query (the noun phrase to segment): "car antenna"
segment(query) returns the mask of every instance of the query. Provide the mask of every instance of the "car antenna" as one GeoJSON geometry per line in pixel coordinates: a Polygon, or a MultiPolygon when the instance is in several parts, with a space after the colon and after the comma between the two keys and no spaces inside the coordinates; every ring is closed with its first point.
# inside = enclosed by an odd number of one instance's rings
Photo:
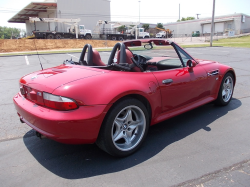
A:
{"type": "Polygon", "coordinates": [[[39,58],[40,65],[43,71],[43,68],[40,58],[39,54],[37,50],[35,39],[33,39],[36,50],[38,58],[39,58]]]}

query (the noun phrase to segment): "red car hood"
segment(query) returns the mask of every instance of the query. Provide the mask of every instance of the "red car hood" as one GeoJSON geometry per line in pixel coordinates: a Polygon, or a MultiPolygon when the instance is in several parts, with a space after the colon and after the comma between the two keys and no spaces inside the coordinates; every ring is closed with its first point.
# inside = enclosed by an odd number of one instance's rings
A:
{"type": "Polygon", "coordinates": [[[76,66],[72,65],[72,66],[61,65],[56,67],[43,70],[32,73],[25,76],[20,79],[20,83],[24,84],[25,85],[34,89],[51,93],[57,88],[61,86],[76,80],[83,79],[103,74],[108,72],[108,71],[81,66],[76,66]]]}

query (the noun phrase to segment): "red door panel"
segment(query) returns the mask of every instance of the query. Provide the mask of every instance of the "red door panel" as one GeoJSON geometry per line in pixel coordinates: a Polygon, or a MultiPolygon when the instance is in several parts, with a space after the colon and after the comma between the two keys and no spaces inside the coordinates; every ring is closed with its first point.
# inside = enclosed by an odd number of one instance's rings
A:
{"type": "Polygon", "coordinates": [[[172,110],[181,106],[186,105],[209,95],[209,92],[206,87],[206,73],[204,69],[198,65],[191,70],[187,67],[170,70],[163,71],[153,72],[157,80],[161,90],[162,104],[162,111],[164,112],[172,110]]]}

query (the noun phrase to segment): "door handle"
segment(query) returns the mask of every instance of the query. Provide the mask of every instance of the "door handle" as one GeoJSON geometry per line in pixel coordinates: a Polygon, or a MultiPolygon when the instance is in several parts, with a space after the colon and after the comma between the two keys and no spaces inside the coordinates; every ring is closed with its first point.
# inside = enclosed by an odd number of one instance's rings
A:
{"type": "Polygon", "coordinates": [[[216,71],[208,72],[207,75],[209,76],[218,75],[219,74],[219,70],[214,70],[216,71]]]}
{"type": "Polygon", "coordinates": [[[166,79],[161,81],[163,82],[161,83],[165,84],[169,84],[173,82],[173,80],[171,79],[166,79]]]}

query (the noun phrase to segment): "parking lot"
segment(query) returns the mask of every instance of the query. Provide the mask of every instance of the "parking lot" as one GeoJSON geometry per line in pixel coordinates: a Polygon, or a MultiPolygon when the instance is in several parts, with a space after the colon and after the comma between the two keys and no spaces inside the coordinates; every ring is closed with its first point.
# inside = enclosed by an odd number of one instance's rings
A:
{"type": "MultiPolygon", "coordinates": [[[[209,186],[214,180],[224,185],[239,186],[249,186],[250,181],[249,176],[250,170],[247,164],[250,160],[250,123],[250,49],[240,48],[212,47],[203,48],[191,48],[185,49],[195,58],[214,60],[229,65],[235,69],[237,77],[233,98],[230,104],[225,107],[217,107],[212,104],[208,104],[166,121],[160,123],[150,128],[149,133],[141,149],[131,156],[120,159],[114,158],[102,151],[95,145],[67,145],[58,143],[48,139],[41,140],[35,136],[34,131],[28,126],[20,122],[12,101],[13,96],[19,91],[18,80],[24,75],[41,69],[40,62],[44,68],[60,65],[65,59],[72,59],[78,61],[80,53],[21,56],[0,57],[0,81],[1,87],[0,92],[1,96],[0,105],[1,120],[0,124],[0,180],[3,186],[86,186],[184,186],[190,184],[194,186],[202,184],[209,186]],[[224,174],[232,168],[236,168],[234,176],[224,174]],[[243,172],[237,172],[239,167],[243,172]]],[[[100,52],[103,61],[107,62],[110,52],[100,52]]]]}

